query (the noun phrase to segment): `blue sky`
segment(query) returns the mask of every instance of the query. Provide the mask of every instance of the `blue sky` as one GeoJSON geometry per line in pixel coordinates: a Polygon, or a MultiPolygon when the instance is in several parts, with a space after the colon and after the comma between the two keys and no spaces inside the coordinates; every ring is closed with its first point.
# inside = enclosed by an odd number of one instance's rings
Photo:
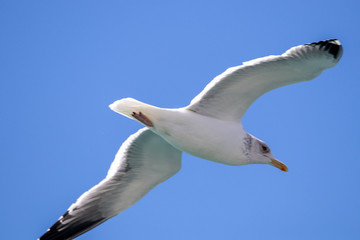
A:
{"type": "Polygon", "coordinates": [[[104,177],[117,150],[125,139],[140,128],[139,124],[111,111],[107,105],[122,97],[132,97],[160,107],[183,107],[214,77],[230,67],[255,58],[273,54],[280,54],[292,46],[332,38],[339,38],[345,48],[343,58],[336,67],[325,72],[313,81],[287,86],[268,93],[255,102],[243,119],[245,129],[268,144],[277,158],[287,164],[290,173],[285,173],[266,165],[254,165],[231,167],[203,160],[184,153],[182,171],[153,190],[135,205],[121,214],[78,238],[83,239],[250,239],[254,240],[323,239],[360,239],[360,212],[359,105],[360,74],[359,69],[359,3],[355,1],[229,1],[104,1],[0,1],[0,105],[1,109],[0,128],[1,190],[0,239],[35,239],[43,234],[78,197],[104,177]]]}

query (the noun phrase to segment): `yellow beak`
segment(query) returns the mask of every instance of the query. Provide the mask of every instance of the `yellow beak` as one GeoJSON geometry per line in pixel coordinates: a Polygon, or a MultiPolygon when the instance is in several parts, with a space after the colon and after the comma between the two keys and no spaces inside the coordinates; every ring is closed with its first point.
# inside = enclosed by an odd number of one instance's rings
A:
{"type": "Polygon", "coordinates": [[[285,164],[280,161],[276,159],[271,159],[270,165],[271,165],[285,172],[288,172],[288,168],[285,164]]]}

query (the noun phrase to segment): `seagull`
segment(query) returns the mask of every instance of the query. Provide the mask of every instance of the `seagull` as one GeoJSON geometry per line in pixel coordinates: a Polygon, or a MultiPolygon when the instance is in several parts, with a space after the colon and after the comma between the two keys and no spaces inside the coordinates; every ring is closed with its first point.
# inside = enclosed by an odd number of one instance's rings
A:
{"type": "Polygon", "coordinates": [[[46,233],[38,239],[43,240],[57,240],[72,239],[86,232],[120,213],[134,204],[153,188],[178,172],[181,167],[181,153],[185,152],[195,156],[219,163],[236,166],[250,164],[269,164],[283,171],[288,172],[287,166],[274,157],[269,147],[262,141],[246,132],[241,123],[241,119],[250,105],[260,96],[273,89],[290,84],[314,79],[325,70],[335,66],[342,56],[342,47],[337,38],[293,47],[281,55],[273,55],[256,59],[246,62],[239,66],[229,68],[223,73],[216,77],[185,108],[171,109],[159,108],[131,98],[125,98],[114,102],[109,107],[114,111],[139,122],[145,126],[129,137],[121,146],[105,178],[91,189],[81,195],[46,233]]]}

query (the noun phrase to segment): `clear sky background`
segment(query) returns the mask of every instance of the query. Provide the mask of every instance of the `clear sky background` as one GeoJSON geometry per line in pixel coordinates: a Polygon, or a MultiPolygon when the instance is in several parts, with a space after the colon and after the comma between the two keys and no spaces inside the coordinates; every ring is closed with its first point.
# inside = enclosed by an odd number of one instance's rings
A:
{"type": "Polygon", "coordinates": [[[360,83],[359,60],[360,25],[359,1],[309,1],[256,1],[225,0],[181,1],[8,1],[0,0],[0,180],[0,239],[35,239],[43,234],[81,194],[103,179],[119,147],[126,138],[140,128],[140,124],[111,111],[107,105],[122,97],[132,97],[156,106],[172,108],[186,106],[210,80],[227,68],[255,58],[273,54],[279,54],[296,45],[332,38],[339,38],[344,48],[343,58],[335,68],[328,70],[313,81],[292,85],[275,90],[263,96],[254,103],[243,119],[245,129],[268,144],[277,158],[288,165],[289,174],[267,165],[227,166],[183,154],[183,167],[179,173],[153,190],[135,205],[121,214],[78,238],[86,240],[105,239],[124,239],[128,240],[149,239],[245,239],[249,240],[360,239],[360,200],[359,93],[360,83]]]}

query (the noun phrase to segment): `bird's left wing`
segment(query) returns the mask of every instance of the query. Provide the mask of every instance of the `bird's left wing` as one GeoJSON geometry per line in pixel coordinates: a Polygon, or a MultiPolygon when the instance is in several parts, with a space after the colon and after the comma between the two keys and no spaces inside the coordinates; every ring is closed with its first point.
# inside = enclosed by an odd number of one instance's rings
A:
{"type": "Polygon", "coordinates": [[[197,95],[185,109],[207,116],[219,119],[231,121],[240,121],[242,117],[250,105],[259,97],[270,90],[294,83],[310,80],[316,77],[323,71],[336,65],[342,56],[342,47],[339,41],[334,39],[314,43],[297,46],[290,49],[281,55],[273,56],[269,56],[252,60],[239,66],[230,68],[212,80],[199,95],[197,95]]]}
{"type": "Polygon", "coordinates": [[[84,233],[133,205],[153,188],[175,174],[181,167],[181,152],[173,147],[159,136],[147,128],[143,128],[136,133],[130,136],[121,146],[111,166],[105,179],[79,197],[75,203],[71,205],[67,212],[39,239],[42,240],[59,240],[72,239],[84,233]]]}

